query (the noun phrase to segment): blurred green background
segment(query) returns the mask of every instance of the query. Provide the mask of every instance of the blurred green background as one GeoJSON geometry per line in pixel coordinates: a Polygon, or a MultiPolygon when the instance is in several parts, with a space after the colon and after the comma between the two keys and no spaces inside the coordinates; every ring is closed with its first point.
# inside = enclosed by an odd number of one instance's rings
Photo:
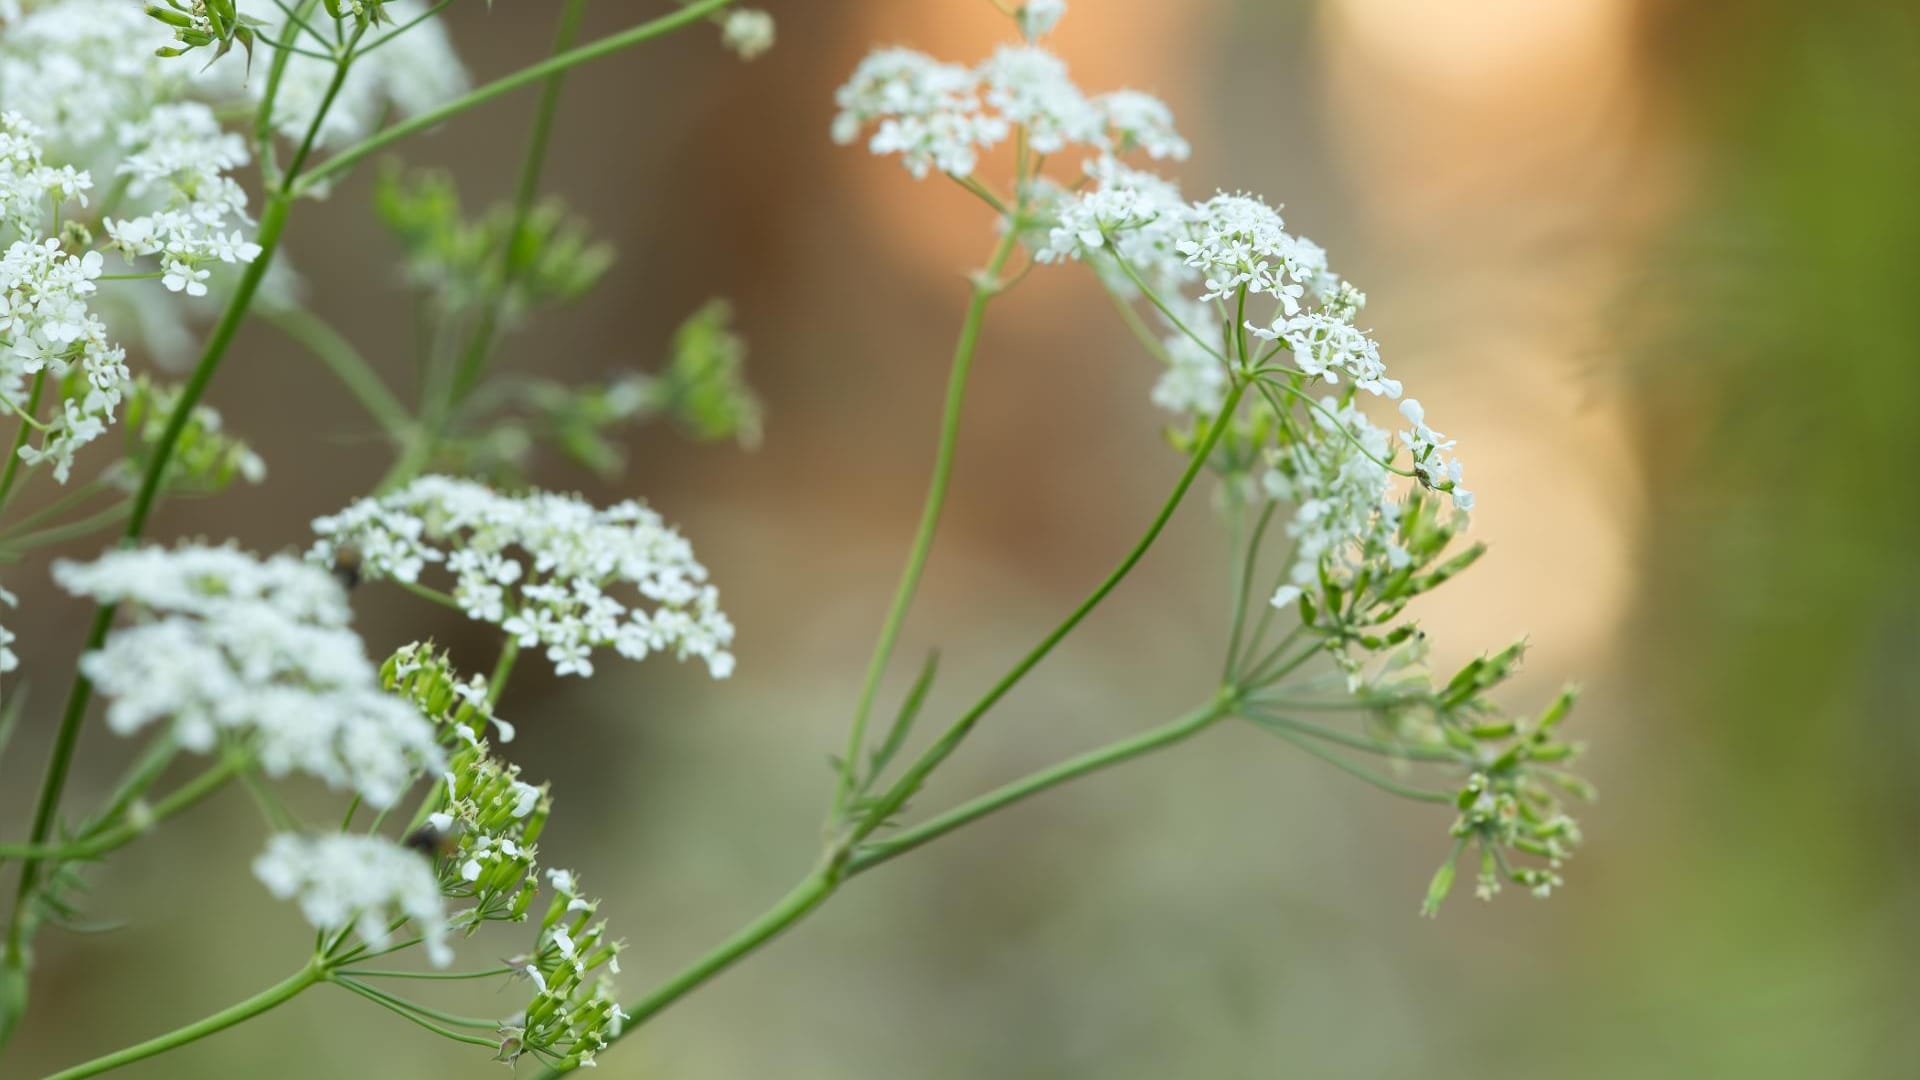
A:
{"type": "MultiPolygon", "coordinates": [[[[1425,611],[1443,662],[1534,634],[1515,709],[1535,708],[1567,676],[1589,687],[1577,719],[1601,793],[1563,896],[1451,902],[1437,923],[1414,914],[1445,841],[1446,814],[1390,802],[1253,731],[1234,729],[1032,802],[860,879],[809,922],[609,1054],[599,1075],[618,1077],[1909,1077],[1918,1075],[1920,485],[1912,477],[1920,400],[1920,12],[1880,0],[1693,4],[1656,0],[1194,0],[1077,0],[1053,43],[1090,90],[1131,84],[1169,98],[1197,149],[1184,186],[1261,191],[1373,296],[1368,316],[1394,369],[1462,448],[1493,555],[1425,611]]],[[[772,0],[781,44],[743,68],[703,30],[584,69],[570,82],[547,184],[603,228],[621,261],[595,295],[511,338],[509,364],[566,380],[658,364],[676,322],[712,294],[735,299],[769,420],[759,452],[692,445],[664,427],[636,433],[627,478],[608,486],[555,466],[547,484],[648,499],[691,535],[741,629],[739,675],[720,685],[662,660],[562,683],[525,664],[505,702],[528,773],[556,781],[547,861],[580,868],[630,948],[624,985],[647,988],[763,908],[810,864],[842,724],[916,513],[966,271],[984,258],[992,227],[962,192],[827,142],[832,90],[872,43],[903,43],[963,62],[987,53],[1005,26],[982,0],[772,0]]],[[[1085,274],[1039,272],[990,313],[947,523],[900,656],[941,645],[946,662],[930,715],[950,716],[1066,610],[1136,536],[1177,471],[1146,395],[1153,375],[1085,274]]],[[[261,833],[243,794],[231,791],[94,872],[93,914],[131,923],[106,937],[41,936],[33,1013],[0,1073],[32,1076],[206,1014],[300,963],[307,938],[247,873],[261,833]]],[[[933,809],[1075,750],[1163,720],[1206,694],[1224,639],[1224,539],[1197,500],[1118,596],[999,710],[919,801],[933,809]]],[[[305,521],[367,488],[387,462],[341,391],[284,337],[254,326],[209,398],[270,462],[271,484],[161,513],[154,535],[232,535],[260,550],[306,542],[305,521]]],[[[317,992],[253,1024],[125,1071],[127,1077],[494,1076],[483,1052],[436,1041],[347,996],[317,992]]],[[[313,301],[401,384],[409,366],[407,314],[363,173],[296,217],[288,248],[313,301]]],[[[521,95],[407,145],[408,161],[449,166],[474,204],[507,193],[533,102],[521,95]]],[[[539,57],[556,4],[456,5],[451,32],[480,78],[539,57]]],[[[483,665],[487,639],[409,596],[367,590],[362,623],[376,648],[431,634],[483,665]]],[[[26,670],[58,665],[82,639],[84,613],[15,571],[26,670]]],[[[58,693],[39,684],[0,783],[0,819],[21,834],[58,693]]],[[[83,806],[127,748],[93,729],[68,803],[83,806]]],[[[643,5],[602,3],[589,32],[631,24],[643,5]]]]}

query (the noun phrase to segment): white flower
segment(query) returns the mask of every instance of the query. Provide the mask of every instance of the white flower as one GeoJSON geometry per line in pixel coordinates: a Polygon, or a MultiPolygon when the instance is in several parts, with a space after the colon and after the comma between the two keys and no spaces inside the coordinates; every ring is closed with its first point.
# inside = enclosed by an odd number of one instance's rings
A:
{"type": "MultiPolygon", "coordinates": [[[[18,669],[19,661],[11,646],[17,639],[16,635],[5,627],[0,625],[0,675],[18,669]]],[[[0,588],[0,603],[7,607],[17,607],[18,603],[17,598],[4,588],[0,588]]]]}
{"type": "Polygon", "coordinates": [[[659,651],[703,659],[716,679],[731,673],[733,626],[718,606],[718,595],[687,541],[648,508],[634,501],[599,510],[577,497],[545,493],[506,497],[472,481],[430,475],[386,496],[359,500],[335,515],[316,520],[312,559],[331,565],[347,547],[357,554],[364,575],[416,582],[427,563],[443,563],[456,580],[451,594],[471,618],[498,625],[525,647],[541,647],[559,675],[592,673],[591,650],[605,646],[634,661],[659,651]]]}
{"type": "Polygon", "coordinates": [[[1271,341],[1283,341],[1293,354],[1295,366],[1307,374],[1337,384],[1343,371],[1360,388],[1379,396],[1398,398],[1402,392],[1402,383],[1388,377],[1376,343],[1364,332],[1344,321],[1323,313],[1313,312],[1275,320],[1271,327],[1260,327],[1248,322],[1247,329],[1257,337],[1271,341]]]}
{"type": "Polygon", "coordinates": [[[1089,102],[1069,77],[1065,63],[1048,51],[1033,46],[1002,46],[979,68],[987,102],[999,110],[1008,122],[1025,127],[1030,148],[1040,154],[1056,153],[1073,144],[1098,145],[1104,142],[1105,116],[1089,102]]]}
{"type": "Polygon", "coordinates": [[[840,111],[833,122],[832,136],[840,144],[852,143],[868,124],[877,124],[868,148],[877,155],[898,154],[912,175],[923,178],[932,167],[959,177],[972,174],[979,150],[1005,140],[1010,130],[1005,119],[985,111],[976,74],[963,67],[942,63],[914,50],[891,48],[876,51],[865,58],[835,96],[840,111]]]}
{"type": "Polygon", "coordinates": [[[1393,451],[1390,434],[1372,424],[1355,406],[1328,396],[1313,413],[1313,437],[1284,447],[1265,481],[1270,495],[1296,503],[1297,508],[1286,529],[1295,542],[1295,561],[1289,575],[1294,586],[1311,587],[1323,575],[1335,581],[1345,581],[1370,560],[1383,559],[1390,565],[1403,565],[1409,556],[1395,539],[1401,506],[1392,498],[1391,474],[1382,463],[1393,451]]]}
{"type": "Polygon", "coordinates": [[[751,61],[772,48],[775,42],[776,26],[772,15],[763,10],[740,8],[727,13],[722,28],[722,43],[744,60],[751,61]]]}
{"type": "Polygon", "coordinates": [[[240,136],[222,130],[211,109],[199,103],[156,106],[148,115],[120,126],[119,148],[127,154],[117,171],[128,180],[126,195],[155,205],[149,213],[126,219],[105,218],[103,226],[116,247],[129,259],[159,254],[164,272],[163,283],[169,291],[205,296],[210,273],[199,265],[209,262],[246,263],[260,256],[260,246],[246,239],[242,230],[253,226],[246,212],[246,192],[226,173],[248,163],[246,143],[240,136]]]}
{"type": "Polygon", "coordinates": [[[1190,153],[1189,143],[1177,133],[1171,109],[1157,97],[1138,91],[1123,89],[1095,97],[1092,104],[1103,114],[1106,126],[1110,129],[1117,153],[1138,147],[1154,159],[1186,160],[1190,153]]]}
{"type": "Polygon", "coordinates": [[[1176,246],[1189,235],[1192,208],[1174,183],[1151,172],[1134,169],[1108,156],[1089,161],[1085,171],[1092,183],[1084,193],[1074,195],[1061,194],[1048,205],[1056,224],[1034,257],[1046,263],[1070,257],[1088,262],[1109,289],[1125,299],[1139,296],[1136,276],[1163,298],[1176,301],[1181,290],[1195,277],[1176,246]]]}
{"type": "Polygon", "coordinates": [[[1464,471],[1458,459],[1449,455],[1456,441],[1448,439],[1425,424],[1423,407],[1416,398],[1402,402],[1400,410],[1412,428],[1401,433],[1401,437],[1408,445],[1413,458],[1416,477],[1427,487],[1448,493],[1456,509],[1464,512],[1473,509],[1474,499],[1472,492],[1460,486],[1464,471]]]}
{"type": "Polygon", "coordinates": [[[327,573],[286,555],[259,560],[231,548],[187,547],[171,550],[150,547],[110,553],[91,563],[56,562],[54,580],[75,595],[137,608],[147,621],[122,629],[82,659],[81,669],[111,701],[106,716],[109,728],[124,736],[163,719],[181,745],[196,752],[212,752],[224,738],[242,740],[270,776],[302,771],[335,787],[356,790],[371,806],[390,807],[421,773],[444,768],[434,728],[411,704],[385,692],[358,636],[345,626],[348,614],[342,589],[327,573]]]}
{"type": "Polygon", "coordinates": [[[451,960],[441,893],[430,863],[418,854],[381,837],[331,833],[310,838],[283,832],[272,837],[265,852],[252,863],[255,876],[279,899],[296,899],[307,922],[323,932],[352,928],[365,943],[377,949],[391,944],[390,923],[398,916],[412,921],[433,964],[444,968],[451,960]]]}
{"type": "Polygon", "coordinates": [[[48,385],[61,388],[58,409],[47,420],[38,445],[21,446],[20,457],[29,463],[52,462],[55,479],[66,482],[77,450],[100,436],[113,418],[130,379],[123,350],[106,339],[106,328],[88,307],[104,264],[99,252],[67,253],[56,238],[38,241],[18,240],[0,253],[0,391],[17,402],[30,379],[43,373],[48,385]]]}
{"type": "Polygon", "coordinates": [[[1021,32],[1029,41],[1035,41],[1051,32],[1066,14],[1067,6],[1065,0],[1028,0],[1017,11],[1015,16],[1021,32]]]}
{"type": "Polygon", "coordinates": [[[1294,237],[1286,232],[1280,212],[1254,196],[1221,194],[1193,208],[1191,236],[1176,245],[1187,265],[1203,274],[1206,291],[1199,297],[1202,301],[1233,297],[1242,286],[1252,294],[1268,295],[1280,301],[1286,314],[1297,314],[1305,276],[1296,261],[1299,251],[1294,237]]]}

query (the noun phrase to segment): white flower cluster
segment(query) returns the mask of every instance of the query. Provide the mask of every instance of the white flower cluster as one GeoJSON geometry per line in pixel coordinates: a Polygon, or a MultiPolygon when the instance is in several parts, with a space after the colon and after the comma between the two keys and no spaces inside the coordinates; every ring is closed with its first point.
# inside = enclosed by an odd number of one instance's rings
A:
{"type": "Polygon", "coordinates": [[[522,971],[536,990],[519,1023],[508,1028],[523,1049],[538,1049],[563,1059],[562,1070],[595,1065],[595,1054],[618,1037],[629,1016],[619,1004],[610,980],[606,976],[589,977],[603,965],[609,974],[619,973],[618,955],[625,945],[607,937],[605,920],[595,921],[599,902],[583,897],[575,873],[552,867],[545,872],[555,894],[541,923],[535,949],[522,971]]]}
{"type": "Polygon", "coordinates": [[[591,650],[608,646],[632,661],[659,652],[703,659],[716,679],[731,674],[733,626],[718,606],[718,595],[686,540],[646,506],[632,500],[601,510],[575,496],[537,492],[508,497],[472,481],[429,475],[389,495],[362,499],[312,525],[320,537],[310,557],[329,565],[347,556],[369,577],[416,583],[428,563],[443,563],[455,579],[453,598],[471,618],[498,625],[525,647],[541,647],[559,675],[591,675],[591,650]]]}
{"type": "Polygon", "coordinates": [[[722,41],[724,46],[734,52],[743,60],[750,61],[770,50],[775,44],[776,26],[772,15],[762,10],[738,8],[727,13],[722,24],[722,41]]]}
{"type": "MultiPolygon", "coordinates": [[[[103,250],[118,251],[129,260],[156,255],[166,289],[203,296],[212,263],[242,263],[257,257],[243,189],[227,174],[249,160],[244,139],[222,131],[212,108],[189,97],[214,85],[198,83],[194,66],[154,55],[166,31],[134,4],[103,0],[52,0],[0,21],[0,99],[9,111],[0,118],[0,243],[8,244],[0,261],[0,393],[17,406],[37,376],[49,393],[51,414],[37,444],[21,448],[23,460],[51,463],[56,481],[68,480],[77,450],[100,436],[114,420],[130,380],[123,353],[94,309],[105,266],[92,230],[104,229],[103,250]],[[93,223],[82,216],[92,191],[114,177],[93,223]]],[[[141,311],[152,338],[174,337],[177,313],[141,311]]]]}
{"type": "Polygon", "coordinates": [[[1014,13],[1022,35],[1029,41],[1036,41],[1052,31],[1066,13],[1067,7],[1065,0],[1028,0],[1014,13]]]}
{"type": "Polygon", "coordinates": [[[141,5],[120,0],[51,0],[27,5],[27,12],[0,25],[0,101],[53,133],[52,144],[67,159],[104,170],[120,125],[148,115],[155,105],[185,99],[196,77],[197,64],[160,58],[155,51],[169,40],[168,29],[145,14],[141,5]]]}
{"type": "MultiPolygon", "coordinates": [[[[898,154],[911,174],[922,178],[933,168],[962,178],[973,173],[980,152],[1007,139],[1017,127],[1024,132],[1030,150],[1045,155],[1080,146],[1101,154],[1140,149],[1155,158],[1185,159],[1190,148],[1174,129],[1171,111],[1155,97],[1130,89],[1089,98],[1072,81],[1062,60],[1043,49],[1030,44],[1003,46],[975,69],[942,62],[910,49],[888,48],[869,54],[835,96],[840,110],[831,127],[836,143],[853,143],[870,124],[874,128],[868,147],[876,155],[898,154]]],[[[1049,29],[1065,10],[1059,0],[1041,0],[1021,9],[1019,19],[1032,38],[1049,29]]]]}
{"type": "Polygon", "coordinates": [[[1269,341],[1284,341],[1292,354],[1294,367],[1308,375],[1337,385],[1343,371],[1359,388],[1379,396],[1400,398],[1403,384],[1388,377],[1376,343],[1365,333],[1350,323],[1325,312],[1308,312],[1278,319],[1269,327],[1249,327],[1255,337],[1269,341]]]}
{"type": "MultiPolygon", "coordinates": [[[[16,670],[20,662],[11,647],[18,637],[4,626],[0,626],[0,675],[16,670]]],[[[4,588],[0,588],[0,604],[9,607],[17,607],[18,601],[14,595],[4,588]]]]}
{"type": "Polygon", "coordinates": [[[1328,396],[1312,414],[1318,437],[1292,442],[1277,450],[1274,465],[1264,479],[1269,494],[1298,507],[1286,528],[1296,544],[1290,577],[1295,587],[1285,588],[1272,600],[1276,606],[1287,606],[1323,573],[1336,582],[1347,580],[1365,563],[1378,557],[1394,568],[1408,564],[1409,555],[1396,541],[1401,505],[1392,496],[1391,474],[1381,463],[1392,451],[1391,436],[1373,425],[1356,406],[1328,396]]]}
{"type": "Polygon", "coordinates": [[[132,218],[106,219],[102,222],[114,245],[129,261],[147,255],[159,255],[167,290],[201,297],[207,293],[208,262],[249,263],[261,254],[260,246],[246,239],[242,229],[253,225],[246,212],[246,192],[226,173],[248,163],[246,143],[239,135],[223,131],[211,109],[197,102],[156,106],[145,118],[123,124],[120,133],[121,148],[127,152],[117,171],[128,179],[127,195],[158,204],[153,210],[132,218]]]}
{"type": "Polygon", "coordinates": [[[266,850],[252,863],[255,876],[279,899],[296,899],[308,923],[321,931],[340,931],[351,927],[363,942],[379,950],[392,942],[392,924],[398,917],[412,921],[433,964],[444,968],[452,959],[440,889],[430,862],[417,853],[381,837],[346,834],[307,836],[284,833],[272,837],[266,850]]]}
{"type": "Polygon", "coordinates": [[[422,772],[439,772],[445,765],[434,728],[410,703],[385,692],[357,634],[346,628],[350,615],[342,588],[328,573],[287,555],[259,559],[229,547],[188,546],[172,550],[153,547],[111,552],[90,563],[56,562],[54,580],[73,595],[138,608],[144,621],[113,634],[104,647],[83,657],[81,669],[111,701],[106,718],[110,728],[123,736],[162,719],[171,719],[170,736],[196,753],[213,751],[224,737],[239,741],[271,776],[302,771],[336,788],[354,790],[373,807],[390,807],[422,772]]]}
{"type": "MultiPolygon", "coordinates": [[[[9,412],[24,410],[28,387],[37,379],[51,385],[59,404],[53,415],[41,423],[39,444],[21,446],[20,457],[30,463],[51,462],[55,478],[63,483],[69,478],[76,450],[99,437],[113,418],[130,378],[123,349],[108,340],[106,327],[88,306],[104,268],[99,252],[70,253],[59,239],[27,233],[0,252],[0,391],[9,412]]],[[[36,130],[17,114],[0,114],[0,148],[12,165],[39,158],[31,146],[36,130]]],[[[0,171],[0,203],[22,190],[8,180],[26,170],[0,171]]]]}
{"type": "MultiPolygon", "coordinates": [[[[1246,320],[1243,331],[1291,356],[1291,368],[1309,383],[1348,384],[1375,396],[1400,398],[1403,384],[1390,376],[1374,339],[1352,322],[1365,303],[1365,295],[1330,270],[1324,248],[1287,231],[1281,213],[1253,195],[1221,193],[1203,202],[1187,203],[1170,180],[1102,158],[1087,165],[1087,189],[1077,193],[1056,192],[1047,210],[1055,222],[1035,254],[1041,262],[1082,259],[1124,300],[1150,294],[1167,332],[1161,347],[1169,366],[1152,393],[1155,403],[1177,412],[1204,416],[1218,409],[1224,397],[1235,344],[1222,318],[1245,297],[1270,303],[1274,315],[1265,324],[1246,320]]],[[[1298,437],[1307,443],[1281,447],[1282,463],[1268,482],[1272,493],[1300,504],[1293,527],[1300,546],[1294,577],[1303,584],[1315,576],[1324,557],[1332,560],[1336,578],[1351,573],[1360,554],[1406,557],[1389,539],[1399,515],[1389,467],[1403,448],[1348,401],[1327,397],[1298,437]]],[[[1461,485],[1461,464],[1448,455],[1454,445],[1426,427],[1417,401],[1402,406],[1412,428],[1400,435],[1412,467],[1395,467],[1431,489],[1447,493],[1458,511],[1472,508],[1473,494],[1461,485]]],[[[1283,590],[1282,604],[1296,596],[1283,590]]]]}

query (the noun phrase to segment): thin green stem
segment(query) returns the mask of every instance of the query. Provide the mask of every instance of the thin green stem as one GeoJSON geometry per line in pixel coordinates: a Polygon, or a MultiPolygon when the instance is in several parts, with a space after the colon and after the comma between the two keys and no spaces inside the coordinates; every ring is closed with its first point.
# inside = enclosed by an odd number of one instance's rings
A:
{"type": "Polygon", "coordinates": [[[453,1030],[435,1023],[426,1017],[400,1005],[366,987],[348,980],[334,979],[335,984],[382,1007],[415,1024],[453,1041],[488,1047],[497,1047],[500,1040],[484,1038],[453,1030]]]}
{"type": "MultiPolygon", "coordinates": [[[[1405,477],[1416,477],[1414,470],[1398,468],[1390,460],[1377,457],[1362,444],[1346,423],[1306,392],[1289,384],[1264,379],[1259,382],[1264,396],[1268,386],[1295,396],[1310,409],[1324,418],[1365,457],[1392,473],[1405,477]]],[[[1268,394],[1269,403],[1278,414],[1285,412],[1268,394]]]]}
{"type": "Polygon", "coordinates": [[[58,517],[112,487],[104,477],[97,477],[82,484],[77,485],[55,500],[16,521],[0,533],[0,546],[4,546],[6,537],[25,535],[42,523],[58,517]]]}
{"type": "MultiPolygon", "coordinates": [[[[630,1033],[695,989],[722,973],[743,957],[756,950],[805,917],[827,900],[839,885],[839,872],[830,865],[823,865],[812,872],[768,910],[649,994],[627,1007],[629,1018],[623,1026],[621,1035],[630,1033]]],[[[550,1067],[540,1074],[539,1080],[550,1080],[560,1072],[550,1067]]]]}
{"type": "Polygon", "coordinates": [[[262,311],[263,317],[315,356],[343,385],[390,437],[402,438],[412,426],[412,416],[372,366],[350,341],[324,320],[299,307],[269,308],[262,311]]]}
{"type": "Polygon", "coordinates": [[[912,850],[965,825],[1032,796],[1095,772],[1101,771],[1191,738],[1234,711],[1231,697],[1223,696],[1166,724],[1069,759],[1002,786],[890,838],[856,850],[847,863],[847,874],[856,875],[912,850]]]}
{"type": "Polygon", "coordinates": [[[504,640],[495,665],[488,678],[487,706],[490,710],[498,704],[510,677],[521,648],[518,639],[510,636],[504,640]]]}
{"type": "Polygon", "coordinates": [[[1230,366],[1229,360],[1216,348],[1186,325],[1158,296],[1139,275],[1127,260],[1114,253],[1114,261],[1128,278],[1174,327],[1213,357],[1230,366]]]}
{"type": "Polygon", "coordinates": [[[317,963],[310,963],[298,972],[264,991],[195,1023],[184,1026],[157,1037],[50,1075],[44,1080],[81,1080],[160,1054],[206,1037],[266,1012],[286,1002],[321,980],[324,973],[317,963]]]}
{"type": "Polygon", "coordinates": [[[1137,340],[1149,353],[1168,367],[1175,367],[1175,362],[1162,341],[1153,334],[1138,312],[1129,301],[1111,288],[1102,289],[1108,296],[1122,321],[1137,340]]]}
{"type": "Polygon", "coordinates": [[[1286,726],[1255,720],[1266,730],[1333,766],[1388,793],[1416,801],[1447,804],[1453,802],[1454,796],[1449,793],[1418,788],[1403,784],[1372,769],[1354,762],[1321,746],[1318,742],[1286,726]]]}
{"type": "Polygon", "coordinates": [[[568,69],[596,60],[697,22],[729,5],[734,0],[699,0],[687,7],[558,55],[488,83],[447,104],[402,121],[329,158],[306,175],[301,185],[317,184],[396,141],[439,124],[474,107],[568,69]]]}
{"type": "MultiPolygon", "coordinates": [[[[511,216],[504,236],[492,285],[492,302],[481,303],[478,320],[456,373],[444,408],[449,414],[471,391],[485,369],[499,330],[508,294],[521,267],[521,236],[534,207],[565,79],[565,68],[554,71],[544,81],[514,193],[511,216]]],[[[563,55],[577,39],[587,0],[568,0],[558,21],[550,54],[563,55]]],[[[436,438],[438,433],[429,427],[428,438],[436,438]]]]}
{"type": "Polygon", "coordinates": [[[950,483],[966,390],[986,310],[999,288],[998,278],[1017,244],[1016,231],[1010,230],[999,240],[984,268],[975,278],[971,298],[952,357],[934,465],[915,537],[869,662],[852,720],[833,805],[835,818],[844,811],[855,790],[857,766],[864,747],[874,700],[924,570],[939,523],[950,483]]]}
{"type": "Polygon", "coordinates": [[[882,826],[920,786],[926,778],[963,740],[973,726],[1122,582],[1157,539],[1206,464],[1231,419],[1245,389],[1245,383],[1235,382],[1201,445],[1195,449],[1184,472],[1144,534],[1116,567],[1070,615],[1043,638],[930,748],[904,774],[852,831],[851,840],[855,844],[882,826]]]}
{"type": "Polygon", "coordinates": [[[971,175],[961,177],[948,172],[946,175],[962,187],[979,198],[997,213],[1006,216],[1009,212],[1004,200],[981,180],[971,175]]]}
{"type": "Polygon", "coordinates": [[[429,1018],[456,1026],[481,1030],[497,1030],[502,1022],[497,1018],[467,1016],[445,1012],[353,980],[339,973],[335,973],[330,980],[345,986],[364,991],[382,1000],[429,1018]]]}
{"type": "MultiPolygon", "coordinates": [[[[4,507],[11,494],[18,474],[21,461],[20,450],[27,444],[32,428],[24,420],[20,425],[7,456],[4,468],[0,470],[0,509],[4,507]]],[[[35,376],[30,388],[26,409],[30,416],[37,412],[44,389],[47,373],[44,366],[35,376]]]]}
{"type": "Polygon", "coordinates": [[[1442,749],[1399,745],[1385,742],[1307,721],[1284,716],[1257,708],[1246,709],[1246,714],[1262,727],[1287,729],[1302,735],[1390,758],[1435,762],[1460,760],[1456,754],[1442,749]]]}
{"type": "Polygon", "coordinates": [[[365,55],[385,45],[410,30],[415,26],[433,17],[451,5],[452,0],[442,0],[439,3],[378,38],[359,51],[361,56],[365,55]]]}
{"type": "Polygon", "coordinates": [[[443,591],[415,582],[402,581],[396,578],[394,581],[404,590],[421,598],[456,611],[464,611],[458,601],[443,591]]]}
{"type": "Polygon", "coordinates": [[[244,759],[225,758],[187,782],[154,805],[136,821],[123,820],[90,837],[66,845],[22,845],[0,844],[0,858],[28,858],[57,861],[94,858],[118,848],[143,834],[159,823],[196,804],[222,787],[244,764],[244,759]]]}
{"type": "Polygon", "coordinates": [[[0,543],[0,547],[10,554],[62,542],[87,535],[117,523],[130,513],[132,507],[130,502],[121,502],[101,509],[81,518],[35,531],[10,537],[0,543]]]}
{"type": "Polygon", "coordinates": [[[392,970],[354,969],[336,971],[336,975],[358,979],[377,978],[416,980],[457,981],[496,977],[511,974],[518,970],[510,965],[485,970],[468,972],[416,972],[392,970]]]}
{"type": "Polygon", "coordinates": [[[1247,605],[1264,535],[1277,511],[1278,500],[1267,499],[1247,544],[1233,597],[1234,604],[1229,647],[1222,678],[1224,682],[1230,681],[1237,670],[1245,625],[1247,605]]]}

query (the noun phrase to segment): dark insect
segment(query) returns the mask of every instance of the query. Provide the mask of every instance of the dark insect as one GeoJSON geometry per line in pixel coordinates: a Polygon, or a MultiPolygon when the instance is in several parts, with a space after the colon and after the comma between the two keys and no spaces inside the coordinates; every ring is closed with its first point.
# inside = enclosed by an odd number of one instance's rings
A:
{"type": "Polygon", "coordinates": [[[403,840],[403,846],[431,859],[449,856],[455,852],[457,837],[452,830],[443,831],[431,825],[425,825],[409,833],[403,840]]]}
{"type": "Polygon", "coordinates": [[[333,575],[346,590],[353,590],[362,580],[362,557],[357,548],[350,545],[342,545],[337,548],[331,570],[333,575]]]}

